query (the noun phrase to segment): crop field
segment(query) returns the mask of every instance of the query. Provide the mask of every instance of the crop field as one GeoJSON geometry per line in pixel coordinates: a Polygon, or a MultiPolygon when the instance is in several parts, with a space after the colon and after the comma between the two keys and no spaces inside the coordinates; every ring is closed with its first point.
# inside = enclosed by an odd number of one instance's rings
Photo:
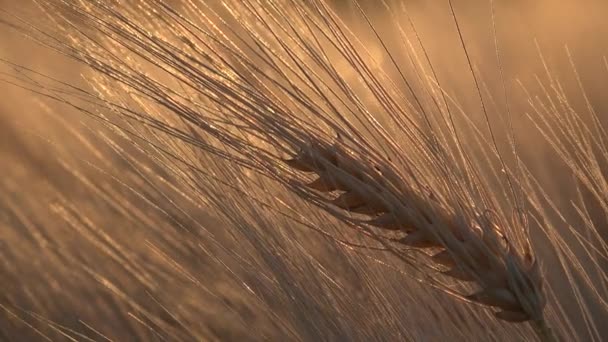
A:
{"type": "Polygon", "coordinates": [[[608,116],[608,20],[608,3],[602,0],[526,1],[478,0],[216,0],[0,0],[0,341],[608,341],[608,116]]]}

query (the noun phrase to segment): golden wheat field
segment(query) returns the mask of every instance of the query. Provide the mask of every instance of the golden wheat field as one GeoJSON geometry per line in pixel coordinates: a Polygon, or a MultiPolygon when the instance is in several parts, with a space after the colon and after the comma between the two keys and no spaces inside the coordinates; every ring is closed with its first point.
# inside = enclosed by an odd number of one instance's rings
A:
{"type": "Polygon", "coordinates": [[[608,5],[605,1],[401,0],[0,0],[0,341],[607,341],[608,337],[608,121],[605,91],[608,80],[608,5]]]}

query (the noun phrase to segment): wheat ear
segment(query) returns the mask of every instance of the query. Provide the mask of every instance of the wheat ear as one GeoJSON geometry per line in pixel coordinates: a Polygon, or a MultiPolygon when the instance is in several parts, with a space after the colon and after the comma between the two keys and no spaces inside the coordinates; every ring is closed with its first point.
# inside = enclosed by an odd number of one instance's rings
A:
{"type": "Polygon", "coordinates": [[[362,162],[344,149],[337,146],[315,143],[300,151],[294,158],[284,161],[292,168],[304,173],[316,174],[316,179],[305,185],[322,194],[325,203],[363,217],[362,224],[385,230],[397,231],[403,235],[397,242],[403,247],[426,250],[430,259],[443,275],[461,282],[467,282],[479,288],[477,292],[462,296],[465,300],[498,309],[494,314],[498,319],[509,322],[530,322],[542,341],[552,341],[557,340],[544,319],[543,311],[546,301],[542,288],[543,282],[540,266],[530,251],[518,251],[501,232],[500,228],[489,221],[468,222],[457,215],[441,201],[421,194],[412,187],[403,184],[390,167],[385,165],[370,165],[362,162]]]}

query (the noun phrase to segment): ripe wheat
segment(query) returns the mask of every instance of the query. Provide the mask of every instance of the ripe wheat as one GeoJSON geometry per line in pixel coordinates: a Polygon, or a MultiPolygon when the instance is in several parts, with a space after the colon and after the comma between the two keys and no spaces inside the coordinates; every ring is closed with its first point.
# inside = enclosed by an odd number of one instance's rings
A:
{"type": "MultiPolygon", "coordinates": [[[[510,323],[529,322],[543,341],[557,340],[546,319],[546,284],[530,238],[525,213],[509,219],[509,211],[521,212],[522,192],[531,191],[524,180],[513,180],[515,173],[508,169],[494,144],[475,124],[469,127],[482,150],[482,157],[474,157],[456,132],[449,97],[422,61],[424,53],[407,52],[419,83],[410,82],[390,53],[385,51],[398,73],[397,81],[386,73],[325,1],[225,1],[221,10],[203,2],[185,1],[180,8],[158,0],[137,2],[129,6],[112,1],[40,1],[50,20],[60,23],[49,33],[16,17],[18,28],[39,42],[83,63],[95,72],[92,83],[97,93],[44,77],[45,88],[34,88],[43,95],[67,104],[102,121],[128,139],[144,141],[142,150],[162,154],[175,163],[176,173],[189,182],[201,171],[191,166],[201,153],[216,156],[248,170],[252,170],[322,209],[400,260],[404,269],[423,281],[457,299],[491,308],[497,319],[510,323]],[[487,179],[507,180],[509,186],[494,190],[487,179]],[[478,168],[484,162],[495,168],[484,175],[478,168]],[[355,75],[350,78],[337,66],[341,62],[355,75]]],[[[379,34],[359,5],[354,6],[374,36],[379,34]]],[[[32,70],[12,65],[17,72],[37,76],[32,70]]],[[[27,78],[21,86],[39,85],[27,78]]],[[[387,50],[384,41],[378,37],[380,48],[387,50]]],[[[405,42],[412,44],[402,30],[405,42]]]]}

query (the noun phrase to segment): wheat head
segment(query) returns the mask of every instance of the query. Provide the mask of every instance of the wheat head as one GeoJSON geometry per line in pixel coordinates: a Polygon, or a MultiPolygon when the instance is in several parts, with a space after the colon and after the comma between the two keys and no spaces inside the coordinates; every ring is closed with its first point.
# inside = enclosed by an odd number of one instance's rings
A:
{"type": "Polygon", "coordinates": [[[429,260],[439,268],[441,274],[465,282],[472,282],[479,288],[478,292],[463,296],[466,300],[498,309],[495,315],[498,319],[510,322],[532,321],[540,327],[544,327],[543,309],[547,301],[542,291],[543,281],[539,264],[529,250],[519,252],[501,233],[501,229],[488,220],[468,222],[457,217],[452,209],[445,207],[432,193],[425,195],[416,193],[412,187],[394,182],[399,179],[388,165],[376,165],[362,163],[338,145],[329,146],[316,142],[303,149],[293,158],[285,161],[287,165],[302,172],[317,175],[316,179],[306,185],[310,188],[325,194],[327,203],[361,217],[363,224],[385,230],[401,232],[403,236],[396,239],[397,243],[410,248],[423,249],[429,253],[429,260]]]}

